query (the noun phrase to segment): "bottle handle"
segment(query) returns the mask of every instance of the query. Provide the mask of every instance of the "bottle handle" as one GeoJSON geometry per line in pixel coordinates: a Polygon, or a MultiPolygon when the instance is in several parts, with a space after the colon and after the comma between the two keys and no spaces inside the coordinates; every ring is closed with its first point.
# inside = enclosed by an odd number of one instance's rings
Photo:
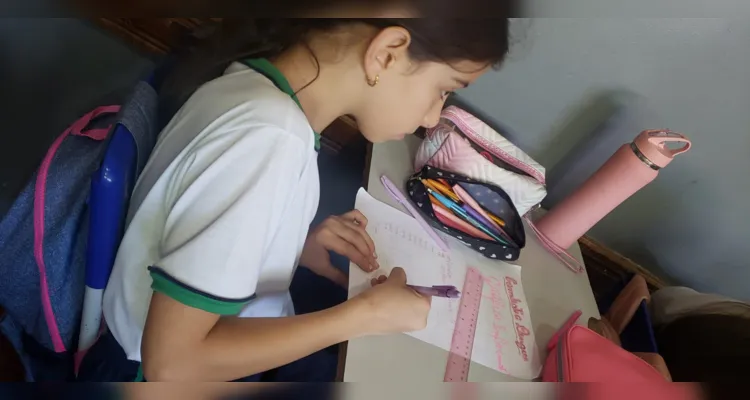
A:
{"type": "Polygon", "coordinates": [[[647,132],[649,136],[648,141],[655,145],[663,148],[667,154],[671,157],[687,152],[692,146],[692,142],[688,138],[681,134],[676,132],[661,130],[651,130],[647,132]],[[680,142],[685,144],[681,147],[676,149],[669,149],[663,145],[667,142],[680,142]]]}

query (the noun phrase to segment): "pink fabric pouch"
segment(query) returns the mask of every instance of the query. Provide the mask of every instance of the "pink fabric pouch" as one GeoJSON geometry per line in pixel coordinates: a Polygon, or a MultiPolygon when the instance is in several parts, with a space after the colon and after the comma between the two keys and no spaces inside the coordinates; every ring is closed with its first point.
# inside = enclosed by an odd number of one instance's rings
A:
{"type": "Polygon", "coordinates": [[[501,188],[508,194],[519,214],[523,216],[530,210],[538,205],[546,195],[545,180],[545,169],[524,152],[482,121],[466,111],[452,105],[443,110],[439,124],[426,132],[426,137],[418,149],[415,161],[415,171],[420,171],[426,165],[457,173],[480,182],[492,184],[501,188]]]}

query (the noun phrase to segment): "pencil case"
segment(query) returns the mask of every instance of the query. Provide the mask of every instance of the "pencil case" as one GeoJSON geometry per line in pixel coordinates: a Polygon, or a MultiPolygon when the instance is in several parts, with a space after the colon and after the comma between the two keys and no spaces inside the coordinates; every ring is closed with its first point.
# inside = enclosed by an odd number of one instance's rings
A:
{"type": "Polygon", "coordinates": [[[426,165],[457,173],[470,178],[495,185],[503,189],[512,200],[517,210],[522,216],[539,205],[546,195],[545,169],[528,155],[480,119],[456,106],[450,106],[443,110],[440,121],[435,127],[428,130],[425,138],[417,151],[415,162],[415,171],[419,171],[426,165]]]}
{"type": "Polygon", "coordinates": [[[409,198],[433,228],[457,239],[463,244],[488,258],[509,261],[514,261],[519,258],[521,249],[525,246],[525,233],[522,219],[509,195],[500,187],[491,183],[481,182],[454,172],[426,165],[418,172],[409,178],[406,185],[409,198]],[[487,211],[502,219],[506,224],[502,227],[506,244],[493,240],[486,235],[469,234],[454,227],[434,209],[428,195],[427,189],[420,179],[430,179],[434,180],[443,179],[452,186],[457,184],[463,189],[487,211]]]}

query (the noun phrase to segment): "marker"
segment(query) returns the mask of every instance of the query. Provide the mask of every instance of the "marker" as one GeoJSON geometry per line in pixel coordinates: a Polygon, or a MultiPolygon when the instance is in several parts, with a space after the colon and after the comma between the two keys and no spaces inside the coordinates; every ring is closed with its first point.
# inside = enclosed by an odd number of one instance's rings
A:
{"type": "Polygon", "coordinates": [[[489,226],[496,228],[496,230],[500,230],[500,226],[494,222],[488,214],[478,203],[473,197],[459,185],[454,185],[453,189],[457,196],[467,205],[474,209],[478,213],[482,215],[482,219],[480,221],[489,223],[489,226]]]}
{"type": "Polygon", "coordinates": [[[420,179],[425,186],[450,198],[454,201],[459,202],[461,201],[457,195],[450,190],[450,188],[436,181],[428,179],[420,179]]]}
{"type": "Polygon", "coordinates": [[[506,224],[504,220],[503,220],[491,213],[487,212],[490,218],[495,222],[502,227],[504,227],[506,224]]]}
{"type": "Polygon", "coordinates": [[[501,232],[496,228],[494,224],[489,221],[477,211],[465,203],[461,208],[465,211],[472,217],[484,226],[496,234],[501,235],[501,232]]]}
{"type": "Polygon", "coordinates": [[[459,185],[455,185],[453,188],[458,197],[464,202],[464,209],[472,215],[476,219],[511,243],[515,243],[515,241],[503,230],[502,225],[492,220],[490,213],[483,209],[473,197],[459,185]]]}
{"type": "Polygon", "coordinates": [[[460,293],[455,286],[439,285],[434,285],[430,287],[411,285],[406,285],[409,287],[419,293],[425,296],[439,297],[450,298],[456,298],[460,297],[460,293]]]}
{"type": "Polygon", "coordinates": [[[430,194],[428,194],[431,204],[432,204],[437,207],[439,207],[446,211],[449,211],[445,206],[436,199],[435,198],[435,197],[430,194]]]}
{"type": "Polygon", "coordinates": [[[508,245],[510,244],[477,221],[459,206],[451,200],[429,188],[427,190],[439,201],[442,203],[452,211],[460,216],[469,223],[495,240],[499,242],[508,245]]]}
{"type": "Polygon", "coordinates": [[[384,175],[381,176],[381,181],[387,192],[391,195],[393,199],[402,204],[417,221],[421,227],[425,230],[436,243],[440,249],[446,252],[450,252],[450,249],[445,241],[442,240],[429,224],[406,198],[404,194],[384,175]]]}
{"type": "Polygon", "coordinates": [[[437,219],[442,223],[468,235],[490,241],[494,241],[492,238],[470,224],[442,206],[438,207],[433,207],[433,210],[437,219]]]}

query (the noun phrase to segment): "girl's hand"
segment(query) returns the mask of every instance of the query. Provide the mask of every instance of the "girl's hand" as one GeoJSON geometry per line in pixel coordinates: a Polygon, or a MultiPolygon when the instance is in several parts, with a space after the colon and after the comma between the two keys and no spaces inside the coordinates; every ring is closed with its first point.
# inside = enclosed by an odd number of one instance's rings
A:
{"type": "Polygon", "coordinates": [[[340,216],[331,216],[318,225],[307,237],[299,263],[319,275],[327,278],[343,287],[348,289],[348,277],[340,270],[331,264],[329,250],[346,257],[366,272],[370,272],[379,268],[376,258],[374,242],[366,231],[367,219],[361,212],[354,210],[340,216]]]}
{"type": "Polygon", "coordinates": [[[427,319],[431,306],[431,297],[422,295],[405,285],[407,281],[405,271],[401,268],[395,267],[389,277],[381,276],[372,280],[373,287],[357,296],[352,300],[361,302],[364,308],[368,327],[367,331],[371,334],[384,334],[410,332],[424,329],[427,324],[427,319]]]}

